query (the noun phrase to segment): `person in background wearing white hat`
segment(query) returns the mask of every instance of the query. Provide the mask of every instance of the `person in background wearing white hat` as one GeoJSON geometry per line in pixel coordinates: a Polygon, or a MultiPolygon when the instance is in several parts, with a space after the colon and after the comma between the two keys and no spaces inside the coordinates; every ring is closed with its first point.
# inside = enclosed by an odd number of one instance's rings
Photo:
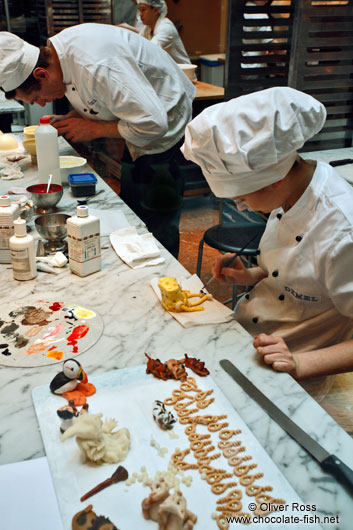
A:
{"type": "Polygon", "coordinates": [[[163,212],[145,210],[140,204],[151,181],[145,181],[146,166],[162,162],[174,167],[182,157],[179,148],[183,140],[185,127],[192,115],[192,101],[197,90],[168,54],[134,33],[112,25],[96,24],[82,24],[67,28],[49,39],[46,47],[40,49],[7,32],[0,32],[0,85],[8,98],[15,98],[28,103],[37,103],[42,106],[51,101],[66,95],[74,110],[64,116],[52,116],[52,124],[69,140],[74,142],[91,140],[97,138],[124,138],[129,151],[128,172],[123,162],[121,182],[121,197],[146,223],[149,229],[174,255],[178,255],[179,239],[178,228],[181,210],[182,186],[178,180],[177,171],[168,181],[168,195],[165,200],[163,212]],[[169,210],[167,202],[171,196],[173,203],[169,210]]]}
{"type": "Polygon", "coordinates": [[[186,51],[183,43],[175,26],[171,20],[166,17],[168,9],[164,0],[137,0],[141,20],[144,25],[140,32],[140,34],[169,53],[176,63],[181,64],[192,64],[186,51]]]}
{"type": "Polygon", "coordinates": [[[299,380],[353,370],[353,201],[353,188],[327,163],[304,160],[297,153],[304,143],[320,131],[326,119],[326,111],[323,105],[311,96],[288,87],[276,87],[243,96],[208,108],[188,124],[182,149],[184,156],[198,164],[215,195],[240,201],[250,209],[270,214],[259,247],[258,266],[246,270],[239,258],[229,267],[224,266],[229,254],[220,257],[213,266],[213,273],[217,279],[255,287],[240,301],[234,316],[254,338],[253,344],[261,358],[275,370],[289,373],[299,380]]]}

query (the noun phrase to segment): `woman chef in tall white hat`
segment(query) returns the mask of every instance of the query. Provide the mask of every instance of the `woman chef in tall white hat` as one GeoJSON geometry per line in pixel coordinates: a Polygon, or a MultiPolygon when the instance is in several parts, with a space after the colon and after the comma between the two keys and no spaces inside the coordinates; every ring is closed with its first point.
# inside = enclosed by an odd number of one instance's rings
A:
{"type": "Polygon", "coordinates": [[[287,87],[275,87],[240,97],[208,108],[188,124],[182,149],[184,157],[199,164],[215,196],[231,198],[254,210],[270,213],[267,225],[259,246],[258,266],[246,270],[239,258],[229,267],[223,266],[230,255],[219,256],[212,270],[217,280],[255,286],[239,303],[235,314],[236,318],[254,337],[253,344],[259,356],[276,370],[291,373],[297,380],[353,370],[353,189],[331,166],[323,162],[303,160],[296,151],[323,128],[326,116],[325,106],[311,96],[287,87]]]}

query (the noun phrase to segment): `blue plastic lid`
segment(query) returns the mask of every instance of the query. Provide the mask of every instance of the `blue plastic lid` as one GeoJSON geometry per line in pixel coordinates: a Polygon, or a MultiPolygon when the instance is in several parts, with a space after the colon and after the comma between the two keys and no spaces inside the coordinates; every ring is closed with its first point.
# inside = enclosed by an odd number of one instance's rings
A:
{"type": "Polygon", "coordinates": [[[92,173],[81,173],[77,174],[69,174],[68,177],[69,184],[74,186],[77,185],[94,184],[98,181],[97,180],[96,176],[92,173]]]}

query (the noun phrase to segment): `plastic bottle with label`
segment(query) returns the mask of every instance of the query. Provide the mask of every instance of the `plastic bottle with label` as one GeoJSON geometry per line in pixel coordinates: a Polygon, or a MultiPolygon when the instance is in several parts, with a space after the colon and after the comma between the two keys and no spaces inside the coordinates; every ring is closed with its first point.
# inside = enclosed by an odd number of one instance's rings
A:
{"type": "Polygon", "coordinates": [[[69,262],[71,271],[79,276],[83,277],[101,270],[100,226],[100,222],[98,218],[89,214],[87,205],[78,205],[76,215],[69,218],[66,223],[67,228],[68,244],[69,262]]]}
{"type": "Polygon", "coordinates": [[[14,234],[14,220],[20,216],[20,212],[18,204],[12,204],[8,195],[0,196],[0,263],[6,264],[11,263],[11,254],[9,244],[10,237],[14,234]]]}
{"type": "Polygon", "coordinates": [[[14,234],[9,241],[14,280],[30,280],[36,277],[37,273],[35,257],[35,250],[33,237],[27,233],[26,221],[22,218],[14,220],[14,234]]]}
{"type": "Polygon", "coordinates": [[[60,163],[57,131],[50,123],[50,118],[45,116],[40,118],[40,125],[35,132],[35,138],[37,158],[38,168],[38,175],[39,183],[43,184],[48,182],[49,175],[52,174],[52,183],[62,185],[60,169],[60,163]]]}

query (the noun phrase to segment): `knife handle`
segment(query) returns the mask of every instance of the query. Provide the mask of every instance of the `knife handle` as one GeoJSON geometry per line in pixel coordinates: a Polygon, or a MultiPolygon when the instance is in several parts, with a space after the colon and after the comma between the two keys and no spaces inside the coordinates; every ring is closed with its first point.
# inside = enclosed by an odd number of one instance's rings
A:
{"type": "Polygon", "coordinates": [[[344,165],[347,165],[353,163],[353,159],[340,159],[342,160],[338,160],[329,162],[329,164],[333,167],[344,165]]]}
{"type": "Polygon", "coordinates": [[[326,471],[332,474],[351,491],[353,491],[353,471],[336,456],[335,455],[331,455],[321,462],[321,467],[326,471]]]}

